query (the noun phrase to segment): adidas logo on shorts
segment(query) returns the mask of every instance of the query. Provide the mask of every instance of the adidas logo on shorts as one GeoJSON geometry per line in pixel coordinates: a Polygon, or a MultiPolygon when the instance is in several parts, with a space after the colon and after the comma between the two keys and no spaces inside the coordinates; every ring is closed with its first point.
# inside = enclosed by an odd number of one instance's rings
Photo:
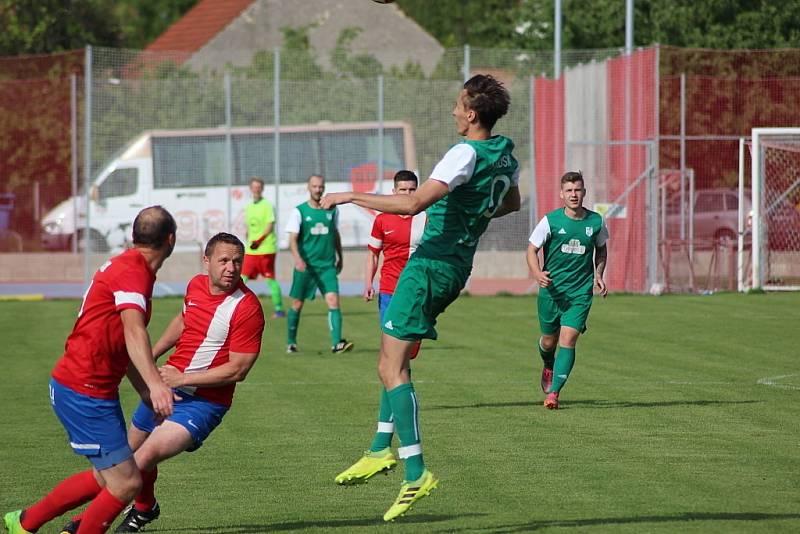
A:
{"type": "Polygon", "coordinates": [[[393,330],[393,327],[391,319],[390,321],[387,321],[384,325],[385,328],[389,330],[393,330]]]}

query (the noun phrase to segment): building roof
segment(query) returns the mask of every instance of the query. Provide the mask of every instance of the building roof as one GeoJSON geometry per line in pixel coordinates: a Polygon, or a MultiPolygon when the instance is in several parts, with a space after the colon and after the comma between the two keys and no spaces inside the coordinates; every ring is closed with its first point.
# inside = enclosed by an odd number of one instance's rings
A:
{"type": "Polygon", "coordinates": [[[204,46],[215,36],[240,15],[242,11],[252,4],[254,0],[201,0],[146,48],[147,51],[174,51],[195,52],[204,46]]]}

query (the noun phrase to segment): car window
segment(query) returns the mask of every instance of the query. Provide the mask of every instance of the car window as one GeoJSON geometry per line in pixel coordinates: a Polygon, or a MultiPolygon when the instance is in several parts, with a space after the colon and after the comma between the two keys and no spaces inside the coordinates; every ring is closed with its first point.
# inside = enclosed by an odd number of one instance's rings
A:
{"type": "Polygon", "coordinates": [[[711,193],[700,193],[698,195],[695,207],[695,212],[699,213],[708,212],[715,212],[724,211],[723,198],[721,194],[711,193]]]}
{"type": "Polygon", "coordinates": [[[733,194],[726,194],[726,207],[728,211],[738,211],[738,197],[733,194]]]}
{"type": "Polygon", "coordinates": [[[121,168],[113,171],[99,187],[99,199],[131,195],[136,192],[138,184],[138,169],[134,168],[121,168]]]}

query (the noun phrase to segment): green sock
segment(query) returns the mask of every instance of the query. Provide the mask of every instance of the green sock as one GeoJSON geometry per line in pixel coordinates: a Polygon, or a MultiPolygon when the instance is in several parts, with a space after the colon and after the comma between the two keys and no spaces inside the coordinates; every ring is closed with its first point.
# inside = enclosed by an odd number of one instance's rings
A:
{"type": "Polygon", "coordinates": [[[572,369],[575,361],[575,348],[570,348],[559,346],[557,356],[555,360],[553,382],[550,391],[558,393],[563,388],[572,369]]]}
{"type": "Polygon", "coordinates": [[[337,309],[329,309],[328,318],[330,332],[332,344],[332,346],[336,346],[341,341],[342,321],[341,309],[335,308],[337,309]]]}
{"type": "Polygon", "coordinates": [[[370,447],[371,452],[376,452],[381,451],[391,446],[392,439],[394,432],[394,426],[391,407],[388,394],[385,388],[381,388],[380,404],[378,420],[378,426],[377,431],[370,447]]]}
{"type": "Polygon", "coordinates": [[[287,327],[288,331],[287,336],[287,344],[297,344],[297,332],[299,324],[300,317],[300,313],[293,308],[289,308],[287,316],[287,327]]]}
{"type": "Polygon", "coordinates": [[[405,481],[414,481],[421,477],[425,469],[422,452],[418,416],[418,404],[412,383],[407,383],[396,387],[387,392],[395,423],[395,430],[399,438],[401,447],[397,450],[399,457],[405,461],[405,481]]]}
{"type": "Polygon", "coordinates": [[[539,340],[538,347],[540,356],[544,364],[544,367],[552,370],[554,366],[555,357],[556,349],[555,347],[549,350],[545,350],[542,346],[539,340]]]}
{"type": "Polygon", "coordinates": [[[274,279],[267,278],[267,283],[271,293],[272,302],[275,312],[283,312],[283,302],[281,288],[280,284],[274,279]]]}

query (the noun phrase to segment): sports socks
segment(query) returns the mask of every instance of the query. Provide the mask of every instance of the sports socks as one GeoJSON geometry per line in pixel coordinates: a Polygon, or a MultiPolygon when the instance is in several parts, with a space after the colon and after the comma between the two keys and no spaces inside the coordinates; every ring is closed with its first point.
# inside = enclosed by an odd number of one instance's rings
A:
{"type": "Polygon", "coordinates": [[[44,497],[39,501],[25,510],[20,522],[23,528],[30,532],[34,532],[47,522],[78,506],[93,499],[101,492],[101,488],[95,479],[91,469],[76,474],[64,480],[57,485],[44,497]]]}
{"type": "Polygon", "coordinates": [[[328,312],[328,319],[332,346],[336,345],[341,341],[342,321],[342,316],[340,308],[333,309],[331,307],[328,312]]]}
{"type": "Polygon", "coordinates": [[[293,308],[289,308],[287,315],[287,340],[288,344],[297,344],[297,333],[300,317],[300,313],[293,308]]]}
{"type": "Polygon", "coordinates": [[[146,512],[152,510],[156,503],[154,491],[155,491],[155,485],[158,475],[158,469],[156,465],[151,471],[141,471],[143,483],[142,489],[136,497],[134,506],[139,511],[146,512]]]}
{"type": "Polygon", "coordinates": [[[381,451],[391,446],[392,439],[394,432],[394,425],[389,397],[386,389],[382,386],[381,391],[379,413],[377,430],[370,447],[370,451],[375,452],[381,451]]]}
{"type": "Polygon", "coordinates": [[[283,312],[283,303],[281,287],[278,281],[271,278],[267,278],[266,281],[268,286],[270,290],[273,307],[275,312],[283,312]]]}
{"type": "Polygon", "coordinates": [[[543,362],[545,368],[553,370],[555,358],[556,350],[556,346],[549,350],[544,349],[541,344],[541,339],[539,339],[538,346],[539,354],[543,362]]]}
{"type": "Polygon", "coordinates": [[[109,492],[105,487],[94,499],[83,514],[81,521],[80,530],[81,534],[102,534],[106,532],[109,526],[120,512],[126,507],[127,503],[121,501],[109,492]]]}
{"type": "Polygon", "coordinates": [[[563,388],[574,365],[575,359],[575,348],[571,348],[559,346],[555,360],[552,387],[551,385],[550,392],[558,393],[563,388]]]}
{"type": "Polygon", "coordinates": [[[418,403],[412,383],[406,383],[394,388],[387,393],[395,424],[395,429],[398,435],[401,445],[398,450],[399,457],[405,461],[405,481],[413,481],[419,479],[425,470],[425,466],[422,453],[418,419],[418,403]]]}

